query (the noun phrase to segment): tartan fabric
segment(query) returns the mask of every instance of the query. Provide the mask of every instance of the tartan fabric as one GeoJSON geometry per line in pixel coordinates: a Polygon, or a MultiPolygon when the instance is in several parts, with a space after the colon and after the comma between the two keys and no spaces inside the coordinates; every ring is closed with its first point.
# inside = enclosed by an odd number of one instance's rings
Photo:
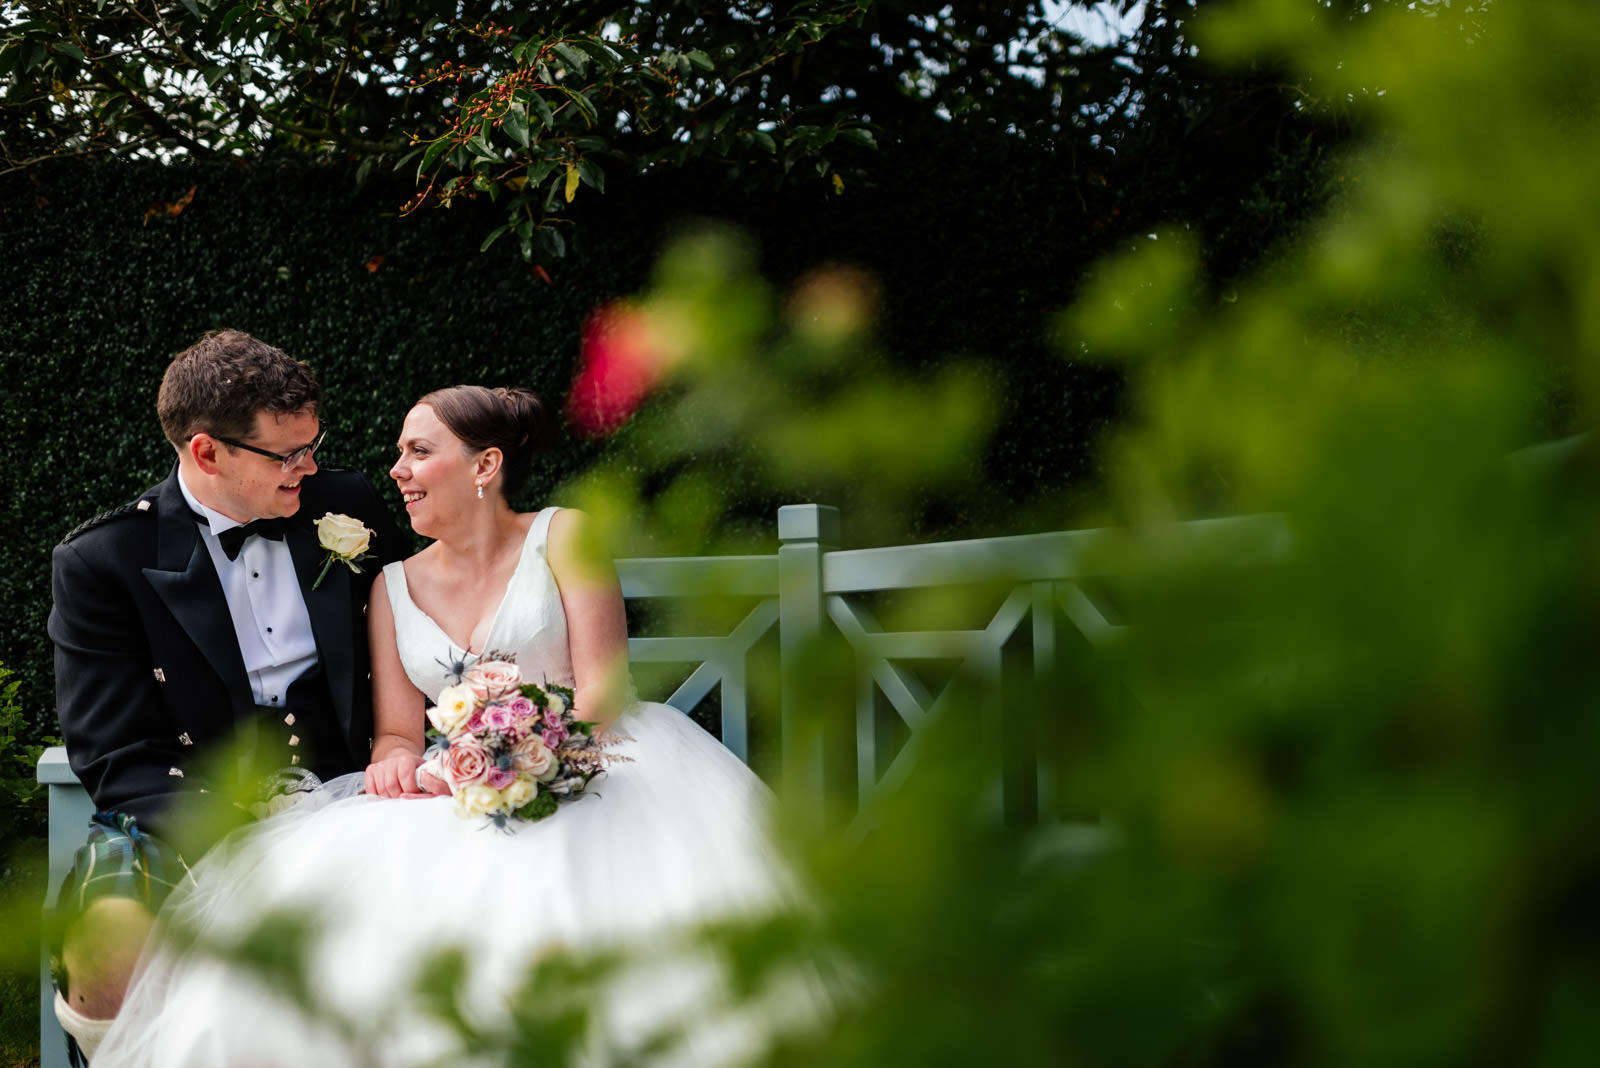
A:
{"type": "Polygon", "coordinates": [[[51,971],[61,990],[66,991],[65,977],[61,964],[61,946],[66,928],[94,902],[105,897],[131,898],[144,904],[155,913],[178,883],[190,879],[188,865],[173,846],[140,830],[133,815],[101,811],[92,816],[88,841],[77,851],[73,867],[63,880],[49,925],[51,971]]]}

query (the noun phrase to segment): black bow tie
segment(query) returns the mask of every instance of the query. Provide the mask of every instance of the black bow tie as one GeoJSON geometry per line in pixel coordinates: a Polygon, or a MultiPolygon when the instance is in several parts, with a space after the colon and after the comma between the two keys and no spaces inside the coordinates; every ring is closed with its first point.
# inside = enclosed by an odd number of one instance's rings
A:
{"type": "Polygon", "coordinates": [[[224,530],[217,535],[220,545],[230,560],[236,560],[245,540],[252,535],[257,535],[274,540],[282,540],[284,536],[285,519],[281,518],[254,519],[246,524],[224,530]]]}

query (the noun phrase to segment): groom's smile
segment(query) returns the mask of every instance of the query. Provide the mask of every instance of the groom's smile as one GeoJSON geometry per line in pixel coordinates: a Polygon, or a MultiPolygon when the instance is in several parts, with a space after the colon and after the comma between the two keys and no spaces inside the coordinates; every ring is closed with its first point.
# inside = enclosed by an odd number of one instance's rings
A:
{"type": "Polygon", "coordinates": [[[220,439],[213,455],[217,480],[213,485],[217,501],[201,500],[241,523],[257,518],[289,517],[299,510],[302,481],[318,470],[313,449],[322,439],[321,425],[314,410],[290,414],[258,413],[254,433],[237,441],[220,439]],[[285,457],[292,459],[292,466],[284,470],[285,457]],[[295,456],[309,445],[313,451],[295,456]]]}

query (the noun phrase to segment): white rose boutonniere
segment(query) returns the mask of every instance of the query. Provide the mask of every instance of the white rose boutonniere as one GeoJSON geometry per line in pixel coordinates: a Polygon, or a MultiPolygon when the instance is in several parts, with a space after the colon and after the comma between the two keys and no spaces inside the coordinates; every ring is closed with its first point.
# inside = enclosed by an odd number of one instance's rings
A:
{"type": "Polygon", "coordinates": [[[356,563],[366,556],[374,532],[350,516],[330,512],[314,522],[320,546],[327,552],[326,562],[311,588],[316,589],[324,579],[329,569],[336,561],[345,565],[354,573],[361,573],[356,563]]]}

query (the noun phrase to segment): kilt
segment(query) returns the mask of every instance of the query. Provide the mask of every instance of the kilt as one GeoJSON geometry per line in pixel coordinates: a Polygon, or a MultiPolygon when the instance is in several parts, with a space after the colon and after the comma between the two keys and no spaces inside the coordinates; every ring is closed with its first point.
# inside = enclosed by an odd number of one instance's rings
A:
{"type": "Polygon", "coordinates": [[[62,964],[62,946],[66,929],[95,901],[109,897],[131,898],[157,912],[172,890],[191,877],[186,862],[173,846],[140,830],[131,814],[97,811],[91,820],[88,840],[76,853],[73,867],[64,878],[47,926],[51,973],[61,991],[66,992],[66,978],[62,964]]]}

